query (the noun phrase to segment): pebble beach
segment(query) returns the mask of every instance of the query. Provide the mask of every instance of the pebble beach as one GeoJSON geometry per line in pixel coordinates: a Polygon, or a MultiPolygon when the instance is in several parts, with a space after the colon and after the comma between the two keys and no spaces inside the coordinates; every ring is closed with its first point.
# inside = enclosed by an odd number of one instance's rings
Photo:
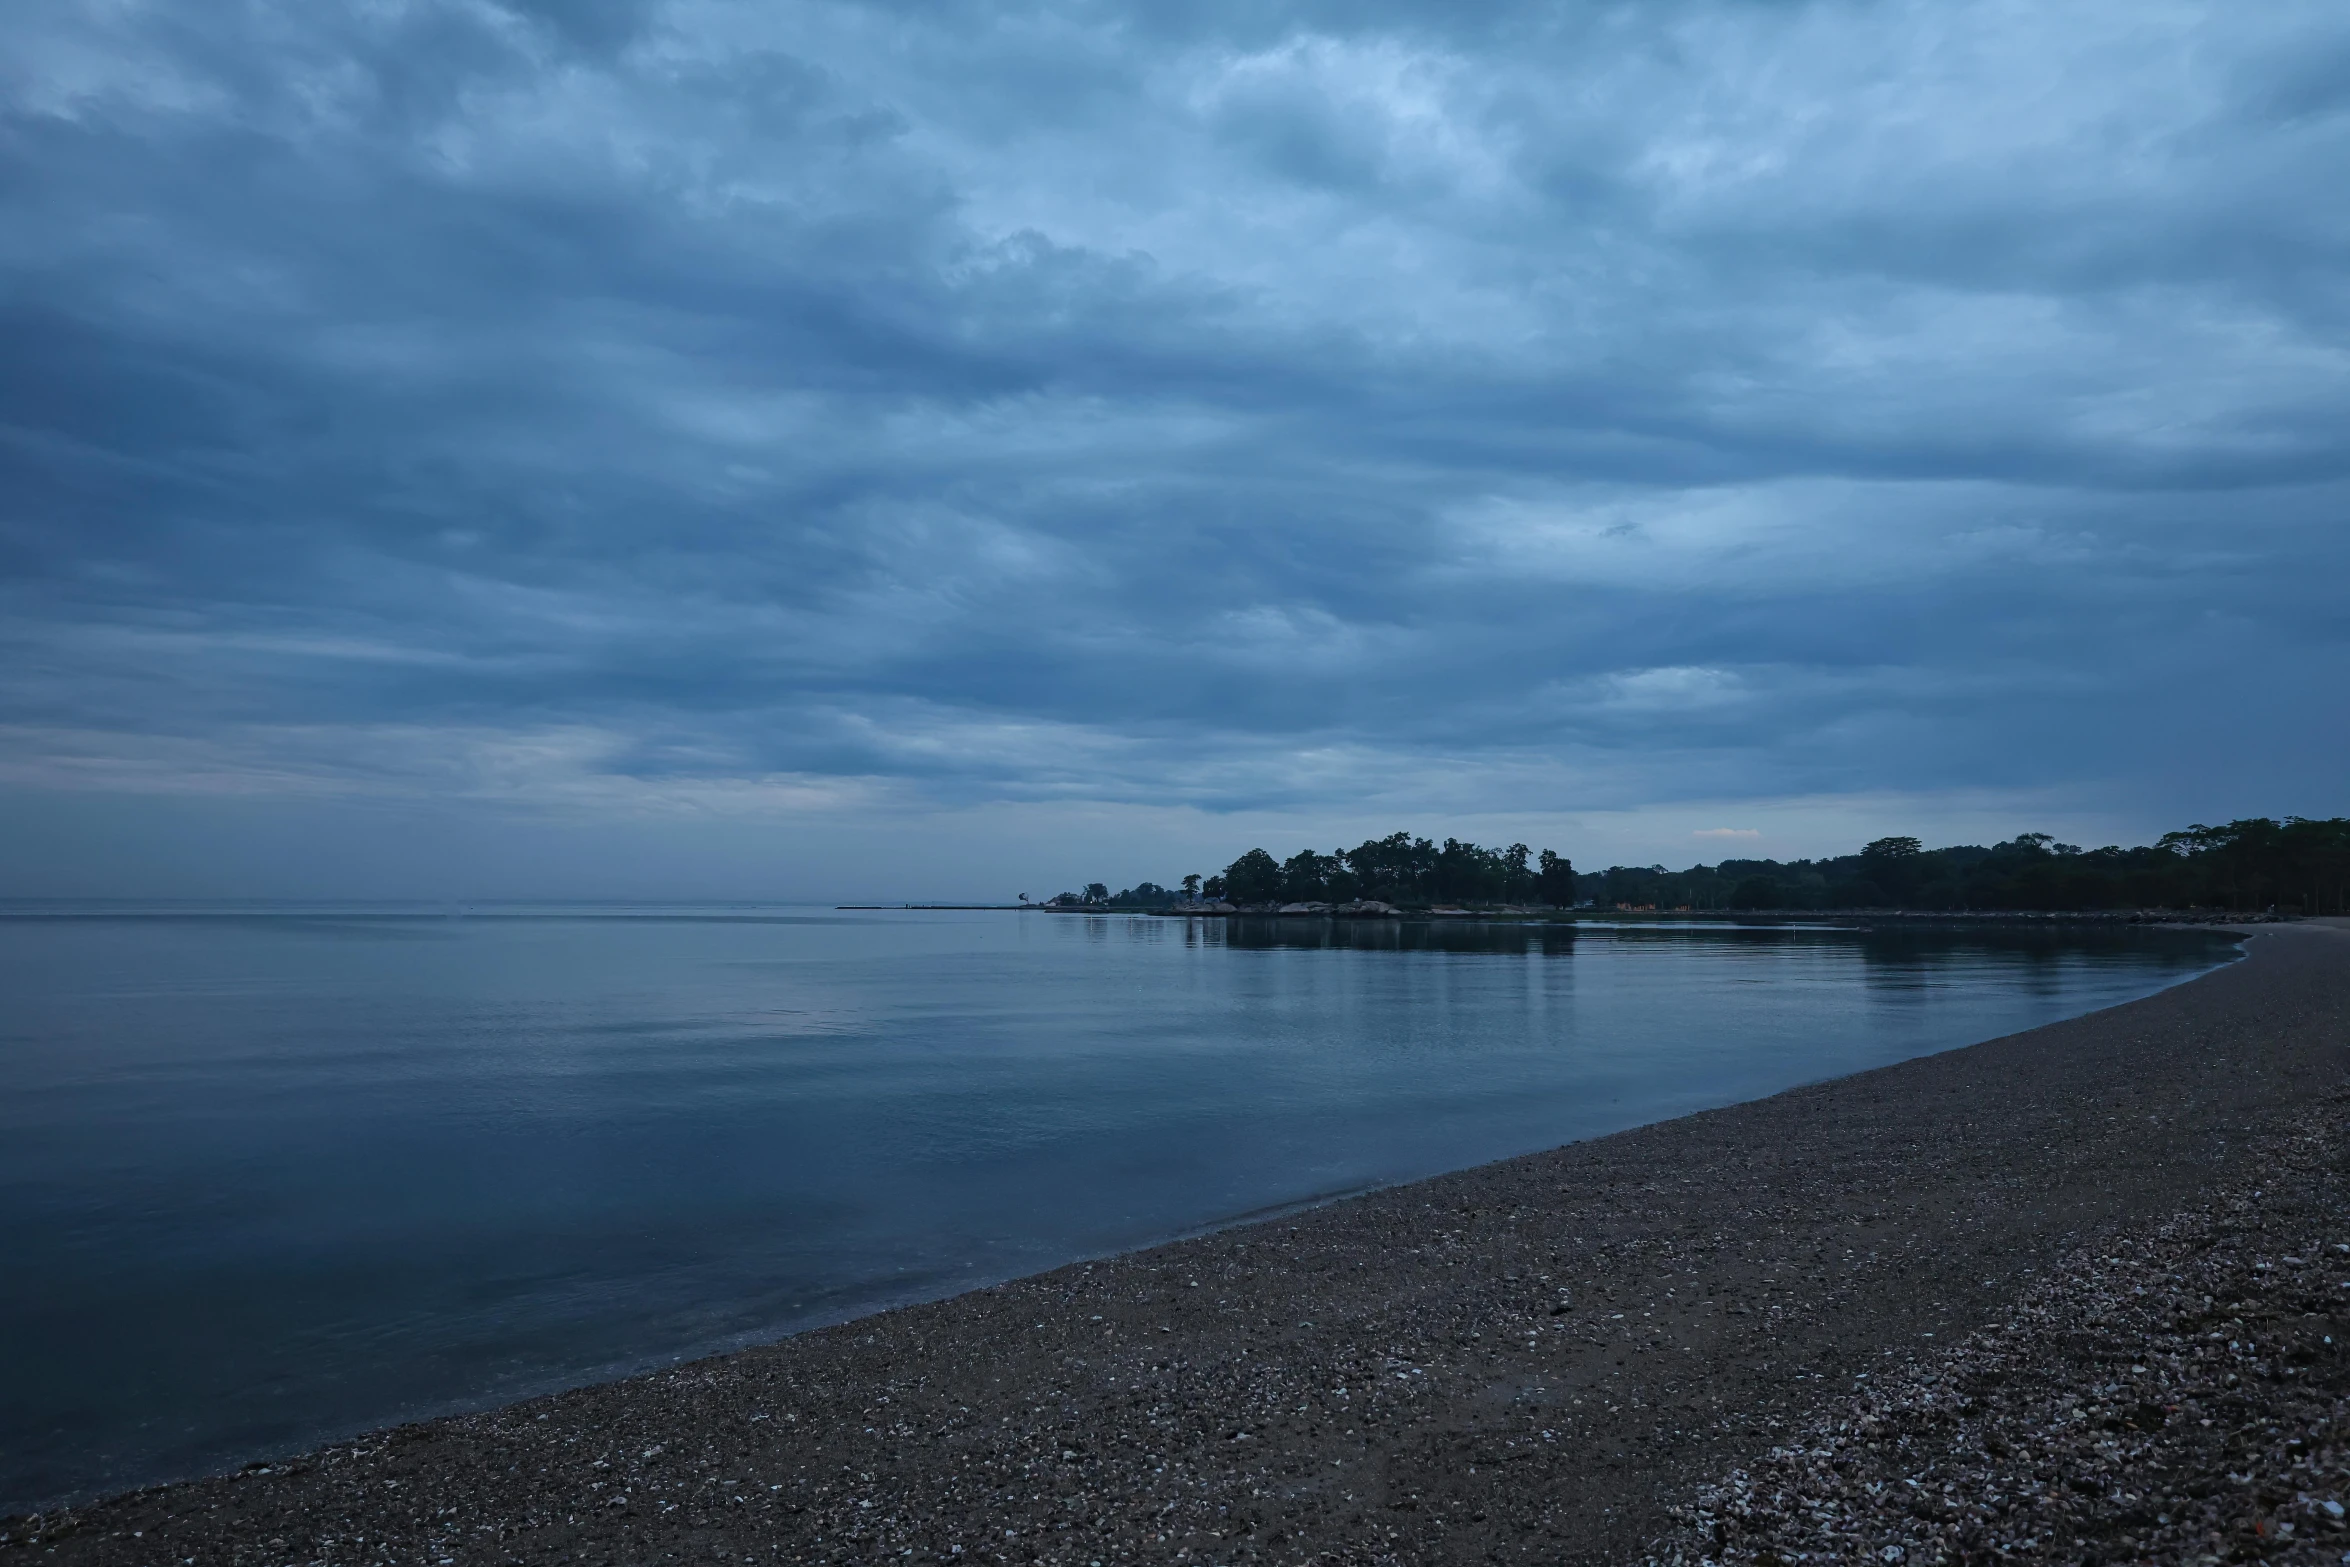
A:
{"type": "Polygon", "coordinates": [[[2258,928],[2242,961],[2139,1002],[1953,1052],[865,1319],[650,1375],[389,1431],[265,1465],[0,1523],[0,1563],[769,1562],[1272,1563],[2345,1560],[2350,1411],[2350,928],[2315,921],[2258,928]]]}

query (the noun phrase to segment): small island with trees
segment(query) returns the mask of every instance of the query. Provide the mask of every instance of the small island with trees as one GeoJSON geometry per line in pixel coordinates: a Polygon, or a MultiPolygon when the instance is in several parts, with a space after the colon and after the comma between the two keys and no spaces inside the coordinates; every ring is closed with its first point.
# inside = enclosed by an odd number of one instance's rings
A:
{"type": "Polygon", "coordinates": [[[2167,833],[2151,846],[2084,849],[2032,831],[1993,845],[1925,848],[1915,836],[1882,837],[1847,855],[1790,861],[1730,859],[1677,871],[1656,864],[1578,873],[1564,855],[1518,843],[1495,849],[1449,837],[1440,843],[1402,832],[1325,854],[1308,848],[1281,859],[1252,847],[1215,875],[1187,874],[1174,888],[1147,881],[1114,893],[1101,882],[1028,906],[1059,911],[1387,916],[1411,912],[1741,912],[2104,913],[2134,911],[2318,914],[2350,913],[2350,818],[2253,818],[2167,833]]]}

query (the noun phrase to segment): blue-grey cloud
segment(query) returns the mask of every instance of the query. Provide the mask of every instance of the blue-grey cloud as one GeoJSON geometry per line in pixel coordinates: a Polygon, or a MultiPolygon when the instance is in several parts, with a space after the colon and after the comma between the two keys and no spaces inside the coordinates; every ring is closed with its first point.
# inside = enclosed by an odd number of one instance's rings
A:
{"type": "Polygon", "coordinates": [[[816,811],[1080,800],[1329,816],[1950,791],[2118,799],[2149,825],[2224,810],[2338,810],[2350,570],[2350,219],[2330,191],[2350,151],[2350,24],[2336,8],[1687,3],[1616,9],[1482,5],[753,5],[707,0],[456,0],[186,8],[32,0],[0,72],[0,772],[15,789],[389,796],[624,809],[715,792],[816,811]]]}

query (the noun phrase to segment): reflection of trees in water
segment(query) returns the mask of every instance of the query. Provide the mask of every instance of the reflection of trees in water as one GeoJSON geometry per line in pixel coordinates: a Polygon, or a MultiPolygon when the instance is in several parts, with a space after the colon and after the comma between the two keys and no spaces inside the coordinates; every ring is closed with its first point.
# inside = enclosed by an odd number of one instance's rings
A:
{"type": "Polygon", "coordinates": [[[1247,950],[1343,950],[1573,955],[1578,939],[1638,948],[1798,953],[1859,962],[1864,986],[1886,995],[1964,981],[1986,969],[2024,975],[2033,991],[2060,989],[2068,972],[2080,967],[2161,970],[2221,957],[2237,940],[2224,932],[2133,927],[1985,927],[1969,929],[1804,928],[1779,925],[1586,925],[1537,921],[1338,919],[1292,916],[1130,921],[1129,939],[1158,939],[1180,928],[1183,944],[1247,950]]]}
{"type": "Polygon", "coordinates": [[[1964,983],[1994,969],[2035,997],[2056,997],[2065,991],[2069,978],[2084,969],[2169,971],[2183,962],[2218,961],[2238,939],[2220,931],[2079,927],[1990,927],[1968,930],[1859,930],[1848,932],[1788,932],[1789,936],[1820,938],[1854,952],[1861,959],[1863,986],[1878,999],[1913,999],[1941,986],[1964,983]]]}
{"type": "Polygon", "coordinates": [[[1760,924],[1679,925],[1662,922],[1591,926],[1588,931],[1626,944],[1707,942],[1736,947],[1803,947],[1855,951],[1868,963],[1911,967],[1968,963],[1988,956],[2049,962],[2090,957],[2132,964],[2166,965],[2182,956],[2200,956],[2229,948],[2241,938],[2224,931],[2142,925],[2054,924],[1976,925],[1932,924],[1885,927],[1858,925],[1843,927],[1760,924]]]}
{"type": "MultiPolygon", "coordinates": [[[[1289,917],[1285,918],[1231,918],[1221,922],[1224,946],[1240,949],[1351,949],[1397,951],[1444,951],[1523,955],[1529,953],[1571,954],[1576,940],[1575,927],[1562,923],[1509,923],[1465,920],[1426,921],[1383,919],[1344,920],[1289,917]]],[[[1204,922],[1212,940],[1219,922],[1204,922]]]]}
{"type": "Polygon", "coordinates": [[[2183,958],[2216,957],[2237,943],[2237,936],[2213,931],[2146,929],[2101,929],[2091,926],[2053,929],[1991,928],[1961,932],[1860,931],[1862,957],[1871,972],[1887,969],[1928,972],[1939,969],[1963,969],[1993,958],[2008,966],[2054,974],[2063,967],[2084,962],[2097,967],[2169,967],[2183,958]]]}

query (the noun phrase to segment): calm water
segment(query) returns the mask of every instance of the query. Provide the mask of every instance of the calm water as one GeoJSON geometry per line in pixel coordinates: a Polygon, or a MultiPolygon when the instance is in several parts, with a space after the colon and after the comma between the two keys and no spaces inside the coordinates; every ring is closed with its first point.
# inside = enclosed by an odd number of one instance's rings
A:
{"type": "Polygon", "coordinates": [[[1497,1158],[2002,1034],[2144,994],[2227,960],[2232,943],[2183,933],[1871,934],[1823,929],[1281,925],[985,913],[573,910],[442,917],[358,911],[0,917],[0,1512],[306,1445],[337,1433],[580,1381],[1196,1229],[1240,1215],[1497,1158]]]}

